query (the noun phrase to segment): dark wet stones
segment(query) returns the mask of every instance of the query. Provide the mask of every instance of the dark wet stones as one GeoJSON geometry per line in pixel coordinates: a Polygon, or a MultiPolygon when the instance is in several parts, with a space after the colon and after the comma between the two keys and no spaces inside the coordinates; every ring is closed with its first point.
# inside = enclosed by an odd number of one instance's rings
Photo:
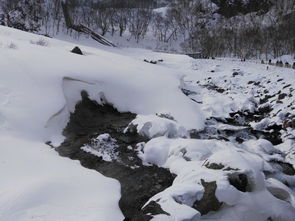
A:
{"type": "Polygon", "coordinates": [[[228,179],[229,183],[237,189],[242,192],[251,192],[251,186],[249,184],[248,178],[246,174],[242,174],[234,173],[228,175],[228,179]]]}
{"type": "MultiPolygon", "coordinates": [[[[241,111],[230,113],[228,118],[224,119],[216,118],[213,117],[206,122],[210,122],[211,126],[207,125],[203,131],[190,131],[191,138],[198,139],[213,139],[231,141],[235,140],[236,142],[241,143],[247,140],[254,139],[265,139],[269,141],[274,145],[282,144],[281,130],[283,129],[283,125],[277,125],[275,124],[267,126],[264,130],[257,130],[250,127],[250,122],[258,122],[262,120],[269,115],[272,110],[272,106],[264,106],[262,107],[258,107],[256,111],[252,112],[246,111],[241,111]],[[214,127],[218,122],[232,126],[242,126],[245,127],[238,130],[227,129],[219,130],[214,127]]],[[[291,120],[287,120],[285,124],[286,128],[293,125],[291,120]]]]}
{"type": "Polygon", "coordinates": [[[235,139],[237,142],[241,144],[242,143],[245,141],[242,137],[236,137],[235,139]]]}
{"type": "MultiPolygon", "coordinates": [[[[121,183],[121,198],[118,204],[127,220],[136,220],[137,215],[140,214],[141,220],[148,220],[149,215],[141,210],[145,203],[153,196],[169,187],[172,183],[175,177],[168,170],[154,166],[143,166],[141,160],[138,158],[136,149],[139,143],[148,141],[136,133],[123,132],[130,122],[137,116],[131,113],[120,113],[115,108],[108,104],[100,105],[96,102],[89,99],[86,92],[81,92],[82,100],[76,105],[75,112],[71,114],[70,119],[63,133],[66,139],[62,145],[56,149],[61,156],[68,157],[74,160],[79,160],[82,166],[95,170],[108,177],[116,179],[121,183]],[[106,161],[102,158],[82,150],[81,147],[86,145],[93,146],[93,140],[99,135],[108,133],[116,142],[117,147],[114,149],[116,156],[112,161],[106,161]]],[[[99,145],[95,145],[96,150],[99,151],[99,145]]],[[[102,148],[107,148],[104,144],[102,148]]]]}
{"type": "Polygon", "coordinates": [[[144,59],[144,63],[145,62],[152,64],[157,64],[159,62],[163,62],[163,59],[157,60],[150,60],[150,61],[146,59],[144,59]]]}
{"type": "Polygon", "coordinates": [[[271,163],[270,164],[278,170],[287,175],[294,176],[295,174],[295,170],[293,166],[292,165],[292,164],[285,162],[277,161],[273,160],[269,162],[271,163]]]}
{"type": "Polygon", "coordinates": [[[287,117],[289,118],[285,120],[282,126],[282,128],[286,129],[289,128],[295,129],[295,116],[289,116],[291,117],[287,117]]]}
{"type": "Polygon", "coordinates": [[[168,119],[169,120],[176,121],[174,118],[174,117],[167,113],[157,113],[156,115],[161,118],[168,119]]]}
{"type": "Polygon", "coordinates": [[[83,54],[82,50],[78,47],[77,46],[75,47],[71,50],[72,53],[80,55],[84,55],[83,54]]]}
{"type": "Polygon", "coordinates": [[[231,75],[234,77],[239,75],[239,73],[237,72],[235,72],[231,75]]]}
{"type": "Polygon", "coordinates": [[[224,168],[224,164],[223,166],[220,162],[220,164],[214,163],[209,163],[209,162],[205,164],[205,167],[209,169],[220,170],[224,168]]]}
{"type": "Polygon", "coordinates": [[[214,84],[210,83],[206,85],[202,85],[205,87],[209,90],[213,90],[219,93],[224,93],[225,91],[225,89],[221,88],[214,84]]]}
{"type": "Polygon", "coordinates": [[[257,137],[252,134],[252,130],[250,126],[247,125],[242,128],[239,127],[235,128],[235,126],[241,126],[241,125],[244,121],[240,122],[241,124],[237,124],[236,120],[230,119],[225,119],[213,117],[212,118],[207,120],[205,128],[201,131],[191,130],[190,133],[190,137],[193,139],[211,139],[229,141],[237,140],[235,141],[242,140],[243,143],[246,140],[252,139],[256,139],[257,137]],[[222,129],[218,129],[217,126],[220,122],[222,124],[226,124],[230,127],[228,128],[222,129]]]}
{"type": "Polygon", "coordinates": [[[206,168],[216,170],[232,171],[236,171],[239,169],[235,169],[230,167],[226,167],[222,164],[221,163],[217,164],[218,163],[213,163],[207,162],[205,165],[206,168]]]}
{"type": "Polygon", "coordinates": [[[282,143],[283,142],[282,140],[280,131],[274,130],[276,131],[265,131],[251,130],[251,133],[257,137],[255,138],[258,138],[265,139],[269,141],[274,145],[278,145],[282,143]]]}
{"type": "MultiPolygon", "coordinates": [[[[148,221],[152,219],[153,217],[153,216],[157,215],[162,214],[170,216],[170,214],[164,211],[159,204],[155,201],[152,201],[142,209],[139,214],[136,215],[132,220],[133,221],[148,221]],[[146,215],[147,214],[149,215],[146,215]]],[[[127,218],[123,221],[132,221],[129,219],[127,219],[127,218]]]]}
{"type": "Polygon", "coordinates": [[[275,95],[265,95],[265,97],[259,100],[261,101],[258,103],[262,104],[267,103],[267,101],[271,98],[275,97],[277,95],[273,94],[275,95]]]}
{"type": "Polygon", "coordinates": [[[285,97],[289,96],[285,93],[281,93],[283,94],[279,94],[278,99],[279,100],[283,100],[285,97]]]}
{"type": "Polygon", "coordinates": [[[219,202],[215,194],[217,187],[216,181],[210,182],[206,182],[202,179],[201,178],[201,183],[204,188],[205,191],[204,192],[202,199],[198,201],[198,200],[194,203],[193,207],[201,213],[201,215],[203,215],[207,214],[212,211],[218,211],[222,205],[222,202],[219,202]]]}
{"type": "Polygon", "coordinates": [[[260,82],[255,82],[253,84],[256,86],[258,86],[262,83],[260,82]]]}
{"type": "Polygon", "coordinates": [[[290,84],[286,85],[283,87],[283,89],[293,86],[290,84]]]}
{"type": "Polygon", "coordinates": [[[247,111],[241,111],[230,113],[230,118],[226,118],[227,123],[234,125],[241,126],[248,126],[250,122],[258,122],[265,118],[266,115],[272,110],[270,106],[268,106],[261,108],[257,108],[257,110],[253,112],[247,111]]]}
{"type": "Polygon", "coordinates": [[[141,209],[148,200],[153,196],[171,186],[174,178],[167,170],[163,169],[154,166],[150,168],[146,167],[142,167],[135,169],[131,170],[127,173],[122,170],[122,174],[118,175],[117,177],[113,176],[111,177],[118,179],[121,184],[122,197],[119,202],[119,205],[125,217],[133,221],[139,215],[140,217],[149,216],[145,211],[141,211],[141,209]]]}
{"type": "Polygon", "coordinates": [[[195,92],[190,90],[184,89],[182,88],[181,90],[186,96],[198,94],[195,92]]]}

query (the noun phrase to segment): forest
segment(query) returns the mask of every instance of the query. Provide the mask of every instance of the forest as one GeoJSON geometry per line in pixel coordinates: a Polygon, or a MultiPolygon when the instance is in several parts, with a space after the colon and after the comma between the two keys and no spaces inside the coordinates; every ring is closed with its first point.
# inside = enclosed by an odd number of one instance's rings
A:
{"type": "MultiPolygon", "coordinates": [[[[174,0],[170,1],[142,0],[106,0],[102,1],[76,0],[67,0],[66,3],[69,9],[71,17],[75,24],[81,24],[110,39],[114,36],[132,40],[138,44],[147,39],[156,40],[162,51],[171,51],[171,45],[178,44],[181,51],[186,53],[193,52],[201,52],[208,56],[227,56],[234,57],[267,59],[287,54],[295,54],[295,2],[291,0],[272,1],[268,0],[261,1],[255,0],[241,1],[235,0],[233,4],[228,4],[224,1],[210,0],[174,0]]],[[[80,34],[70,29],[66,26],[60,0],[0,0],[0,24],[31,32],[52,36],[61,34],[71,35],[78,38],[80,34]]]]}

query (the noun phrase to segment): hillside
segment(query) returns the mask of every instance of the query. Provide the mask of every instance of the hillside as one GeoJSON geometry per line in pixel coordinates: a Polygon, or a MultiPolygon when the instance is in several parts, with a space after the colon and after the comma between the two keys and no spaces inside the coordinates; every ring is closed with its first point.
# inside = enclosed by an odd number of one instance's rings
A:
{"type": "Polygon", "coordinates": [[[158,51],[184,53],[201,52],[208,57],[230,57],[252,59],[261,59],[268,60],[282,56],[295,54],[294,37],[295,35],[293,25],[295,17],[295,2],[291,0],[274,1],[268,0],[199,0],[195,1],[187,0],[160,1],[146,0],[136,0],[120,1],[116,0],[102,1],[90,1],[86,0],[64,1],[68,11],[67,15],[68,19],[64,19],[64,10],[61,1],[30,0],[18,1],[0,0],[0,24],[18,29],[61,39],[84,39],[85,35],[78,29],[74,30],[72,27],[82,25],[105,37],[118,46],[151,49],[158,51]],[[73,26],[69,27],[66,20],[70,20],[73,26]]]}
{"type": "MultiPolygon", "coordinates": [[[[106,47],[88,39],[84,39],[87,44],[95,47],[72,43],[0,26],[0,220],[10,221],[39,220],[90,220],[161,220],[178,220],[293,221],[295,214],[295,93],[295,69],[227,58],[209,59],[194,59],[185,55],[155,52],[143,49],[106,47]],[[83,55],[70,52],[76,45],[80,48],[83,55]]],[[[288,56],[280,59],[293,59],[288,56]]]]}

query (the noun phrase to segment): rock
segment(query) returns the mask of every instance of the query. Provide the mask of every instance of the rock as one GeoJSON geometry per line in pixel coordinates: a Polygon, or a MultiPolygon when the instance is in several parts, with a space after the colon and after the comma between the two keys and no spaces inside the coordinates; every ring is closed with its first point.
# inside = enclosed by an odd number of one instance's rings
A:
{"type": "Polygon", "coordinates": [[[144,59],[144,63],[145,62],[153,64],[157,64],[157,62],[163,62],[163,60],[156,61],[152,60],[148,61],[147,59],[144,59]]]}
{"type": "Polygon", "coordinates": [[[283,89],[293,86],[290,84],[288,84],[284,86],[283,89]]]}
{"type": "Polygon", "coordinates": [[[76,47],[71,50],[72,53],[80,55],[83,55],[83,53],[80,48],[76,46],[76,47]]]}
{"type": "Polygon", "coordinates": [[[290,128],[295,129],[295,116],[291,116],[293,117],[290,117],[290,119],[286,119],[283,123],[282,128],[285,129],[290,128]]]}
{"type": "Polygon", "coordinates": [[[261,82],[254,82],[255,87],[256,86],[259,86],[261,82]]]}
{"type": "MultiPolygon", "coordinates": [[[[139,214],[138,214],[134,217],[133,217],[132,221],[148,221],[152,219],[153,217],[153,216],[157,215],[162,214],[170,216],[170,214],[164,211],[159,204],[155,201],[152,201],[142,209],[139,214]]],[[[123,221],[129,221],[131,219],[126,219],[123,221]]]]}
{"type": "Polygon", "coordinates": [[[193,207],[201,213],[201,215],[203,215],[207,214],[212,211],[218,211],[220,208],[222,204],[222,202],[219,202],[215,194],[217,187],[216,181],[210,182],[206,182],[202,179],[201,178],[201,183],[205,190],[205,191],[201,200],[198,201],[198,200],[194,203],[193,207]]]}
{"type": "Polygon", "coordinates": [[[174,121],[176,121],[173,116],[172,116],[168,113],[156,113],[157,116],[161,118],[168,119],[174,121]]]}
{"type": "Polygon", "coordinates": [[[224,164],[223,166],[220,162],[220,164],[213,163],[209,163],[209,162],[205,164],[205,168],[206,167],[209,169],[220,170],[224,168],[224,164]]]}
{"type": "Polygon", "coordinates": [[[236,137],[235,140],[239,143],[241,144],[242,143],[245,141],[244,139],[240,137],[236,137]]]}
{"type": "Polygon", "coordinates": [[[269,162],[270,164],[278,170],[287,175],[294,176],[295,174],[295,170],[293,166],[292,165],[292,164],[285,162],[277,161],[273,160],[269,162]]]}
{"type": "Polygon", "coordinates": [[[283,94],[279,94],[278,99],[281,100],[283,100],[286,96],[287,98],[287,94],[285,93],[281,93],[283,94]]]}
{"type": "Polygon", "coordinates": [[[209,162],[205,164],[205,167],[209,169],[217,170],[232,171],[236,171],[239,169],[230,168],[232,167],[228,167],[224,168],[226,167],[222,164],[220,162],[219,164],[215,163],[211,163],[209,162]]]}
{"type": "Polygon", "coordinates": [[[249,184],[248,178],[246,174],[233,173],[228,175],[228,179],[229,183],[237,189],[242,192],[251,192],[251,186],[249,184]]]}
{"type": "Polygon", "coordinates": [[[235,72],[231,75],[234,77],[240,74],[237,72],[235,72]]]}
{"type": "Polygon", "coordinates": [[[192,91],[187,89],[181,88],[181,90],[186,96],[198,94],[194,91],[192,91]]]}

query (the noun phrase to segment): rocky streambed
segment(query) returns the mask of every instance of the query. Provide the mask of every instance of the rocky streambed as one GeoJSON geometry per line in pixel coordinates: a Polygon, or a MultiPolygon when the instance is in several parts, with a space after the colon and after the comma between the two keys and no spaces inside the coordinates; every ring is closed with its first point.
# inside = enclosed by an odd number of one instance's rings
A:
{"type": "MultiPolygon", "coordinates": [[[[56,149],[61,156],[80,161],[82,166],[99,172],[120,182],[122,195],[119,204],[126,220],[150,220],[154,217],[160,217],[159,220],[164,220],[168,217],[175,218],[184,211],[188,212],[176,220],[199,220],[220,217],[222,221],[225,216],[219,215],[218,211],[229,211],[235,207],[239,209],[240,203],[228,197],[220,196],[222,192],[241,199],[246,196],[241,193],[248,193],[247,197],[254,200],[255,192],[259,190],[264,194],[270,194],[276,205],[288,208],[289,213],[278,217],[267,209],[263,217],[269,220],[288,220],[295,212],[292,191],[295,187],[294,150],[294,111],[293,87],[278,79],[275,83],[267,78],[251,81],[241,86],[235,79],[243,76],[243,72],[235,71],[232,76],[220,79],[207,78],[202,81],[195,82],[190,80],[184,82],[181,89],[189,98],[203,106],[204,111],[214,107],[205,100],[207,95],[213,96],[222,95],[234,101],[237,91],[243,92],[252,90],[253,95],[244,106],[227,110],[226,117],[214,113],[207,117],[204,130],[200,131],[190,131],[169,137],[161,143],[168,143],[169,154],[165,158],[166,162],[165,167],[148,158],[148,150],[154,148],[153,143],[156,137],[164,134],[151,137],[139,132],[135,125],[130,124],[137,116],[132,113],[120,113],[110,104],[101,105],[90,99],[85,91],[81,91],[81,100],[76,106],[64,131],[65,141],[56,149]],[[191,172],[184,173],[174,169],[169,163],[171,159],[183,161],[184,167],[188,167],[191,172]],[[191,191],[184,188],[182,192],[176,188],[180,181],[183,186],[186,182],[183,176],[189,177],[192,181],[188,185],[195,185],[191,191]],[[269,85],[281,83],[280,90],[269,91],[269,85]],[[202,148],[202,144],[208,153],[201,152],[196,155],[192,147],[202,148]],[[263,164],[261,168],[251,170],[251,162],[263,164]],[[285,152],[283,148],[276,148],[287,142],[290,146],[285,152]],[[249,165],[235,163],[239,161],[249,160],[249,165]],[[225,154],[224,158],[219,159],[218,154],[219,150],[221,155],[225,154]],[[191,208],[191,210],[181,210],[185,207],[191,208]],[[196,163],[195,169],[190,166],[196,163]]],[[[158,114],[157,117],[176,123],[173,118],[158,114]]],[[[144,126],[149,130],[152,126],[152,122],[147,122],[144,126]]],[[[246,208],[255,215],[254,208],[246,208]]]]}
{"type": "Polygon", "coordinates": [[[108,104],[100,105],[94,101],[89,99],[86,92],[81,92],[82,100],[76,106],[75,112],[71,114],[69,123],[63,132],[67,139],[56,149],[61,156],[68,157],[74,160],[79,160],[84,167],[98,171],[104,175],[118,180],[121,185],[121,192],[122,196],[119,205],[126,219],[124,220],[148,220],[152,217],[148,214],[154,215],[164,213],[160,206],[153,202],[141,209],[149,199],[156,194],[171,186],[175,176],[165,169],[154,166],[144,166],[137,155],[137,148],[141,148],[139,144],[148,140],[134,132],[123,133],[128,124],[137,116],[131,113],[120,113],[115,108],[108,104]],[[102,154],[98,156],[81,148],[87,146],[102,154]],[[103,134],[105,135],[102,139],[96,138],[103,134]]]}

